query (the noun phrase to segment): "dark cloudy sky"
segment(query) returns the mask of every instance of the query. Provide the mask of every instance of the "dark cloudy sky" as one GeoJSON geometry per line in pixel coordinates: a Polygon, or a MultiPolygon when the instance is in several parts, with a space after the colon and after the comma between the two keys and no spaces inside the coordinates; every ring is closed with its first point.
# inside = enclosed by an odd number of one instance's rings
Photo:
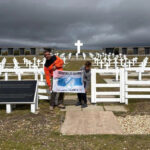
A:
{"type": "Polygon", "coordinates": [[[0,0],[0,47],[35,47],[47,47],[74,48],[74,42],[79,39],[84,43],[83,48],[96,48],[116,46],[136,46],[150,45],[150,0],[0,0]]]}

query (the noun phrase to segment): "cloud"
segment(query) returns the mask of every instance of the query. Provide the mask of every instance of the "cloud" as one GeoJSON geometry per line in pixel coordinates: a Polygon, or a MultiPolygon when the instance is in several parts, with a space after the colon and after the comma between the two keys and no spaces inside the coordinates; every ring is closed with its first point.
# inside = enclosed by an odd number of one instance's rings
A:
{"type": "Polygon", "coordinates": [[[6,0],[4,1],[0,1],[0,47],[20,47],[27,46],[38,47],[53,46],[63,48],[74,48],[74,42],[79,39],[84,43],[83,48],[95,48],[100,49],[101,47],[114,46],[138,46],[149,45],[150,41],[150,8],[149,10],[150,1],[148,0],[91,0],[75,0],[77,1],[65,0],[62,1],[58,0],[15,0],[6,0]]]}

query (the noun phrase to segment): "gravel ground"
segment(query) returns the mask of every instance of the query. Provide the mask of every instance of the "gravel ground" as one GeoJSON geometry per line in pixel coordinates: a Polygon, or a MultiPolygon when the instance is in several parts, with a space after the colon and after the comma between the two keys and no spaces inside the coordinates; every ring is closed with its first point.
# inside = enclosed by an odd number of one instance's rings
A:
{"type": "Polygon", "coordinates": [[[132,116],[128,115],[125,117],[117,117],[118,120],[122,128],[123,132],[123,134],[150,134],[150,115],[144,115],[142,116],[138,115],[132,116]]]}

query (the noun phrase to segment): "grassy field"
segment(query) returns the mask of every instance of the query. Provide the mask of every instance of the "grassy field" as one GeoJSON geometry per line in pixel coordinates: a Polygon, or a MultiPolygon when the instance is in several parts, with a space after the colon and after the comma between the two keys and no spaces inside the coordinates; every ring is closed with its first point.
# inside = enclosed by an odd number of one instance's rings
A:
{"type": "MultiPolygon", "coordinates": [[[[40,109],[38,115],[31,114],[29,108],[30,110],[30,105],[17,105],[16,109],[9,115],[5,113],[5,105],[0,105],[0,150],[139,150],[146,150],[150,149],[150,135],[100,135],[78,136],[63,136],[60,132],[60,128],[65,116],[65,113],[56,108],[53,113],[49,111],[49,103],[46,101],[40,101],[39,104],[40,109]]],[[[150,114],[150,101],[146,100],[129,100],[129,105],[125,107],[129,110],[127,113],[119,114],[119,113],[115,115],[121,115],[125,116],[129,114],[132,115],[140,114],[141,115],[145,114],[150,114]]],[[[71,61],[65,66],[65,70],[79,70],[81,66],[86,62],[83,61],[71,61]]],[[[97,76],[97,82],[101,83],[105,82],[102,76],[97,76]]],[[[117,105],[119,104],[110,103],[110,105],[117,105]]],[[[11,59],[8,61],[11,62],[11,59]]],[[[29,58],[32,59],[32,57],[29,58]]],[[[89,93],[90,95],[90,90],[89,93]]],[[[20,59],[21,62],[21,58],[20,59]]]]}

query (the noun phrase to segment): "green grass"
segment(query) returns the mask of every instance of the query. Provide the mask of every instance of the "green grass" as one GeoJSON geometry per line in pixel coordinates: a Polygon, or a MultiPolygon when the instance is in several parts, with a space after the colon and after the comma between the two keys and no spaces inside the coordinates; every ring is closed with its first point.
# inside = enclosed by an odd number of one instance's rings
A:
{"type": "Polygon", "coordinates": [[[69,63],[65,65],[64,70],[69,71],[79,71],[81,67],[85,64],[86,61],[73,61],[69,62],[69,63]]]}
{"type": "Polygon", "coordinates": [[[65,114],[57,109],[56,108],[54,112],[50,112],[48,106],[49,106],[48,102],[41,101],[39,107],[40,105],[40,111],[38,115],[34,115],[29,112],[29,108],[27,105],[24,109],[23,105],[20,109],[20,106],[16,109],[9,115],[5,114],[4,107],[0,112],[1,119],[0,124],[0,149],[8,150],[13,149],[20,150],[33,150],[31,149],[40,150],[55,150],[59,149],[70,150],[70,149],[77,150],[92,150],[90,149],[98,150],[100,149],[107,150],[111,149],[116,150],[120,150],[125,148],[133,150],[142,148],[142,150],[150,148],[150,142],[149,144],[150,135],[127,135],[129,136],[121,135],[99,135],[77,136],[64,136],[60,134],[61,118],[65,114]]]}

